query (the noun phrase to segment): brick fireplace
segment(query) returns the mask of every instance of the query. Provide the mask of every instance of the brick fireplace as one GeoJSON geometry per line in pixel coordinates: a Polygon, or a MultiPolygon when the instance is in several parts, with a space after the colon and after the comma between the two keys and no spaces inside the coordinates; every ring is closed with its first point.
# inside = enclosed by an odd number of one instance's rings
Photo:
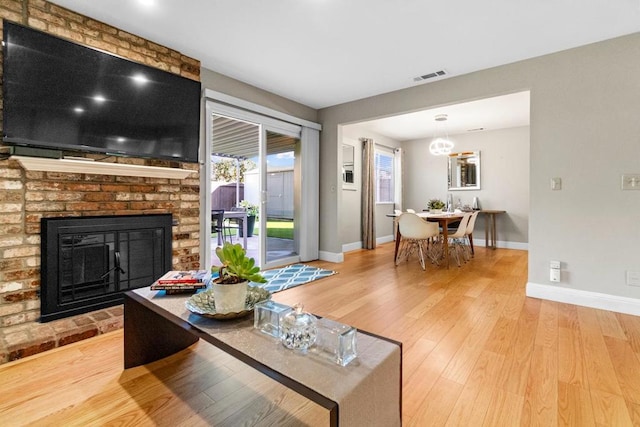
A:
{"type": "MultiPolygon", "coordinates": [[[[176,223],[172,229],[172,267],[178,269],[199,269],[199,165],[164,161],[84,155],[96,161],[179,168],[192,171],[185,179],[158,178],[92,174],[89,162],[86,173],[71,173],[27,171],[16,161],[6,156],[0,161],[0,364],[122,327],[122,307],[116,306],[40,324],[40,218],[171,213],[176,223]]],[[[42,0],[8,0],[0,3],[0,17],[124,57],[199,81],[200,63],[178,52],[42,0]]],[[[0,153],[7,153],[6,148],[0,147],[0,153]]]]}

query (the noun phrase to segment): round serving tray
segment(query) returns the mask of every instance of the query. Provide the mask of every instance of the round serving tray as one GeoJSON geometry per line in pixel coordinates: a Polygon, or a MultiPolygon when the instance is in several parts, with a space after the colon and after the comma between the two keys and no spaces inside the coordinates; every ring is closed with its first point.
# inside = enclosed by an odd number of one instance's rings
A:
{"type": "Polygon", "coordinates": [[[217,313],[215,307],[215,302],[212,288],[192,295],[185,303],[188,310],[202,316],[219,320],[226,320],[240,318],[245,316],[252,312],[256,303],[267,300],[271,298],[271,292],[260,287],[252,286],[248,286],[245,309],[239,312],[227,313],[217,313]]]}

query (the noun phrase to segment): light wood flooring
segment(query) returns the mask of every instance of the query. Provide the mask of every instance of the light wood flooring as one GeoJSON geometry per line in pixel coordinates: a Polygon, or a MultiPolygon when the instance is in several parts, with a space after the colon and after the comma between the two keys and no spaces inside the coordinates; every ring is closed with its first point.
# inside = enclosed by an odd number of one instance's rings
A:
{"type": "MultiPolygon", "coordinates": [[[[311,264],[339,271],[337,275],[273,295],[275,300],[290,304],[302,302],[307,310],[403,342],[403,426],[515,426],[524,425],[621,426],[640,425],[640,318],[632,316],[524,297],[527,277],[527,251],[477,248],[475,258],[460,268],[453,266],[448,270],[429,265],[424,273],[415,258],[394,268],[392,260],[393,244],[386,244],[373,251],[358,251],[347,254],[344,264],[317,262],[311,264]]],[[[326,412],[202,341],[174,356],[146,366],[123,371],[122,331],[118,331],[0,366],[0,425],[137,425],[182,426],[211,425],[326,425],[326,412]]]]}

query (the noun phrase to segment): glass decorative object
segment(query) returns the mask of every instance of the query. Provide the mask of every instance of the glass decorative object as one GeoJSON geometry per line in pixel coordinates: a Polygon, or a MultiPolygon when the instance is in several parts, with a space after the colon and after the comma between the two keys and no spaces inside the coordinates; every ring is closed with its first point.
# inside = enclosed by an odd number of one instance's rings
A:
{"type": "Polygon", "coordinates": [[[303,311],[303,305],[298,303],[294,306],[294,310],[284,316],[280,330],[280,340],[285,347],[304,353],[316,342],[317,330],[317,318],[313,315],[303,311]]]}
{"type": "Polygon", "coordinates": [[[267,300],[256,304],[254,308],[254,327],[260,331],[276,338],[280,338],[280,332],[283,322],[285,316],[292,311],[292,307],[269,300],[267,300]]]}
{"type": "Polygon", "coordinates": [[[356,341],[357,331],[354,327],[326,318],[320,318],[317,323],[317,334],[316,345],[314,350],[317,354],[327,358],[342,366],[345,366],[357,357],[357,345],[356,341]]]}

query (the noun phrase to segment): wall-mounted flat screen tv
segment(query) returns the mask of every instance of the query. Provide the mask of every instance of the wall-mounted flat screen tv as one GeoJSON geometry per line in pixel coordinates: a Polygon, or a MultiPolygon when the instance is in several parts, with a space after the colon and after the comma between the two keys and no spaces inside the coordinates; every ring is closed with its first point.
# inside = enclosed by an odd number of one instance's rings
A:
{"type": "Polygon", "coordinates": [[[198,162],[199,143],[201,86],[199,82],[52,36],[30,28],[4,21],[3,72],[3,141],[9,144],[52,149],[102,153],[113,155],[192,162],[198,162]]]}

